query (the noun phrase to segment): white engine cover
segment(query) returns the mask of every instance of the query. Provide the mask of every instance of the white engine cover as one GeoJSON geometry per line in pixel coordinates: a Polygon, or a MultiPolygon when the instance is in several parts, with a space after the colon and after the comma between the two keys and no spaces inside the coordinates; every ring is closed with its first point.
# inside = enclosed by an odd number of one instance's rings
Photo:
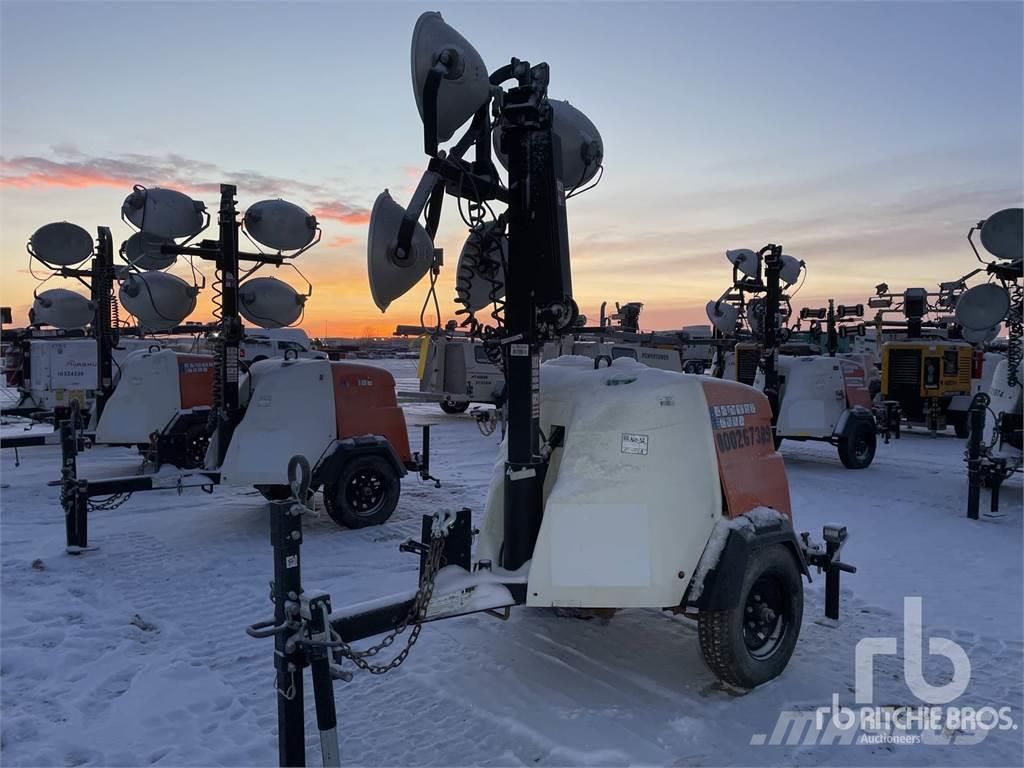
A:
{"type": "Polygon", "coordinates": [[[96,442],[102,444],[147,444],[153,431],[160,432],[171,420],[181,407],[177,353],[172,350],[163,349],[158,351],[136,350],[120,362],[120,376],[113,393],[105,407],[96,429],[96,442]]]}
{"type": "MultiPolygon", "coordinates": [[[[780,394],[781,402],[776,434],[786,437],[803,437],[830,438],[847,408],[845,388],[841,367],[843,359],[824,356],[805,356],[797,357],[780,355],[777,362],[779,375],[784,378],[780,394]]],[[[764,390],[764,373],[759,371],[754,383],[755,388],[764,390]]]]}
{"type": "MultiPolygon", "coordinates": [[[[596,371],[590,358],[566,356],[541,366],[541,428],[549,435],[553,424],[566,427],[564,447],[554,452],[545,483],[544,518],[529,569],[527,604],[535,606],[616,607],[660,607],[678,605],[707,543],[722,506],[715,447],[701,377],[654,369],[625,358],[596,371]]],[[[498,563],[503,534],[504,445],[492,479],[477,556],[498,563]]]]}
{"type": "Polygon", "coordinates": [[[254,364],[250,369],[251,392],[244,417],[234,432],[220,470],[222,483],[239,486],[288,484],[287,465],[293,455],[304,455],[312,468],[337,435],[335,396],[329,360],[292,360],[268,359],[254,364]]]}

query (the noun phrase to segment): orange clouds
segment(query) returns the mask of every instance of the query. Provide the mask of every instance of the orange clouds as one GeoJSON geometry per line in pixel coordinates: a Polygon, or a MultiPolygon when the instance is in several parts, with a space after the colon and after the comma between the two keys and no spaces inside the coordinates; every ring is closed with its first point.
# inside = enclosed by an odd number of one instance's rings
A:
{"type": "Polygon", "coordinates": [[[317,203],[311,213],[321,220],[333,220],[348,225],[368,225],[370,218],[370,211],[363,207],[351,205],[342,201],[335,201],[317,203]]]}
{"type": "Polygon", "coordinates": [[[343,235],[339,235],[330,239],[325,245],[329,248],[340,248],[355,243],[357,238],[343,235]]]}

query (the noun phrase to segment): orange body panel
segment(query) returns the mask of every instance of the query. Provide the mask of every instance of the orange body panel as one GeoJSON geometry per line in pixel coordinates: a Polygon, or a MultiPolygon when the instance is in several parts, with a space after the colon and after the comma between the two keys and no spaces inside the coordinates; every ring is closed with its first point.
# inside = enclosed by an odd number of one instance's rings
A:
{"type": "Polygon", "coordinates": [[[394,378],[388,371],[371,366],[347,362],[331,362],[331,369],[334,386],[338,438],[378,435],[387,438],[403,463],[412,459],[404,415],[397,403],[394,378]]]}
{"type": "Polygon", "coordinates": [[[845,393],[848,407],[860,406],[872,410],[872,401],[867,386],[866,375],[863,366],[848,360],[842,360],[840,364],[843,377],[845,393]]]}
{"type": "Polygon", "coordinates": [[[212,406],[214,381],[216,373],[216,364],[213,356],[197,354],[179,354],[177,356],[179,376],[179,386],[181,405],[183,410],[199,407],[207,407],[212,406]]]}
{"type": "Polygon", "coordinates": [[[760,506],[769,507],[791,518],[791,504],[787,478],[782,457],[775,449],[771,420],[770,404],[764,394],[752,387],[733,381],[708,379],[703,382],[704,392],[708,404],[724,497],[725,515],[734,518],[760,506]]]}

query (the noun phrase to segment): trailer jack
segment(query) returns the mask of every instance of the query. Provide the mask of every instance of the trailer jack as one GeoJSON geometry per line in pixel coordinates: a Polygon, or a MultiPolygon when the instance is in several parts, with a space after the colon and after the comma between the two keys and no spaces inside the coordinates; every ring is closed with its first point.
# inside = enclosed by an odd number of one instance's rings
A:
{"type": "Polygon", "coordinates": [[[819,573],[825,572],[825,614],[828,619],[838,622],[839,616],[840,579],[842,572],[854,574],[858,568],[842,562],[840,558],[842,549],[848,539],[847,526],[833,525],[825,525],[823,531],[824,547],[819,544],[812,544],[808,532],[801,533],[804,554],[808,565],[816,567],[819,573]]]}

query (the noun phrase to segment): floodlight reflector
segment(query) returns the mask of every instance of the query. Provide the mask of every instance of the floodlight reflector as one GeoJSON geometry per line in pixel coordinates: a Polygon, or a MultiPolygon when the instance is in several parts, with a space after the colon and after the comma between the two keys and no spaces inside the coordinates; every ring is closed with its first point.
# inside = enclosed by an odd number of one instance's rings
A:
{"type": "Polygon", "coordinates": [[[37,295],[30,310],[30,323],[37,325],[45,325],[64,330],[71,330],[83,328],[91,323],[95,316],[96,305],[84,296],[68,289],[54,288],[42,292],[37,295]]]}
{"type": "Polygon", "coordinates": [[[973,329],[963,328],[961,334],[964,340],[974,344],[982,344],[987,343],[995,339],[998,335],[1001,324],[996,324],[987,329],[973,329]]]}
{"type": "Polygon", "coordinates": [[[740,249],[726,250],[726,257],[741,273],[749,277],[756,277],[758,273],[760,261],[758,255],[750,249],[742,248],[740,249]]]}
{"type": "Polygon", "coordinates": [[[780,279],[787,287],[794,284],[799,278],[801,271],[804,266],[804,262],[786,254],[782,254],[780,261],[780,279]]]}
{"type": "Polygon", "coordinates": [[[436,104],[436,135],[439,142],[449,141],[459,127],[487,102],[490,95],[489,75],[481,56],[465,38],[443,20],[439,12],[426,12],[419,17],[414,28],[411,47],[411,70],[415,99],[421,119],[426,124],[430,111],[425,103],[425,90],[432,71],[437,79],[436,104]]]}
{"type": "MultiPolygon", "coordinates": [[[[561,165],[558,171],[558,178],[566,188],[570,190],[583,186],[595,177],[603,163],[603,140],[594,123],[581,111],[566,101],[550,99],[549,103],[552,108],[552,130],[558,138],[561,149],[561,165]]],[[[504,168],[508,168],[507,154],[502,150],[500,132],[496,130],[492,136],[495,153],[504,168]]]]}
{"type": "Polygon", "coordinates": [[[29,252],[38,260],[48,265],[59,266],[71,266],[79,264],[91,256],[93,252],[93,239],[89,232],[80,226],[65,221],[46,224],[35,231],[29,239],[29,252]]]}
{"type": "Polygon", "coordinates": [[[507,238],[496,221],[490,221],[471,231],[461,251],[456,272],[456,288],[458,299],[467,309],[474,312],[482,309],[505,295],[504,278],[504,266],[507,262],[508,250],[507,238]]]}
{"type": "Polygon", "coordinates": [[[195,309],[198,289],[180,278],[165,272],[152,271],[140,274],[132,274],[122,282],[119,292],[119,301],[126,310],[134,316],[142,328],[149,331],[167,331],[181,324],[195,309]]]}
{"type": "Polygon", "coordinates": [[[162,254],[161,247],[165,244],[170,244],[174,241],[141,232],[137,232],[128,238],[122,245],[121,250],[122,257],[128,264],[143,270],[163,270],[173,265],[177,258],[174,254],[162,254]]]}
{"type": "Polygon", "coordinates": [[[1010,309],[1010,295],[1000,284],[987,283],[971,287],[958,298],[955,309],[955,320],[962,328],[977,331],[984,331],[1002,322],[1010,309]]]}
{"type": "Polygon", "coordinates": [[[296,251],[304,248],[312,242],[316,234],[318,224],[316,218],[297,205],[281,199],[269,199],[255,203],[247,209],[243,220],[247,233],[258,243],[279,252],[286,251],[296,251]]]}
{"type": "Polygon", "coordinates": [[[718,301],[709,301],[706,306],[706,312],[709,319],[716,330],[726,334],[733,332],[736,328],[739,316],[739,308],[729,303],[720,300],[718,301]]]}
{"type": "Polygon", "coordinates": [[[156,187],[148,189],[138,185],[126,198],[122,207],[122,216],[139,230],[155,237],[171,239],[193,237],[203,229],[206,223],[205,204],[175,190],[156,187]]]}
{"type": "Polygon", "coordinates": [[[263,328],[280,328],[290,326],[297,322],[303,313],[306,296],[298,293],[293,287],[274,277],[260,277],[248,280],[241,285],[239,291],[239,312],[249,322],[263,328]]]}
{"type": "Polygon", "coordinates": [[[985,249],[998,258],[1009,260],[1021,259],[1024,248],[1024,208],[1007,208],[989,216],[981,227],[980,238],[985,249]]]}
{"type": "Polygon", "coordinates": [[[376,305],[383,313],[391,303],[405,294],[421,279],[427,274],[433,262],[433,242],[425,229],[416,222],[408,254],[399,252],[398,245],[399,232],[406,210],[392,199],[387,189],[377,197],[371,212],[367,249],[368,271],[371,294],[376,305]]]}

